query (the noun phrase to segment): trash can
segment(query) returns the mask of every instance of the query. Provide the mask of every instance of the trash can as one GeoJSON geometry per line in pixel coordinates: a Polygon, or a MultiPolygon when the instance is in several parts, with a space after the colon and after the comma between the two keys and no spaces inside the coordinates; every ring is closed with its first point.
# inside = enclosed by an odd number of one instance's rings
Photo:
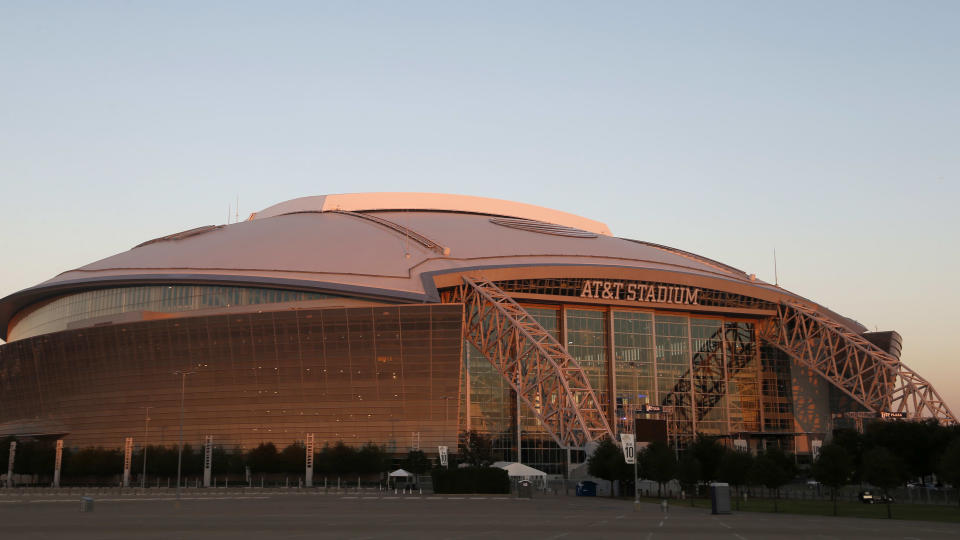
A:
{"type": "Polygon", "coordinates": [[[711,483],[710,488],[712,514],[731,514],[730,495],[730,491],[728,483],[711,483]]]}
{"type": "Polygon", "coordinates": [[[532,482],[528,480],[522,480],[518,482],[518,498],[523,498],[532,499],[533,495],[533,489],[532,482]]]}
{"type": "Polygon", "coordinates": [[[85,496],[81,498],[81,503],[80,512],[93,512],[94,508],[94,499],[91,497],[85,496]]]}

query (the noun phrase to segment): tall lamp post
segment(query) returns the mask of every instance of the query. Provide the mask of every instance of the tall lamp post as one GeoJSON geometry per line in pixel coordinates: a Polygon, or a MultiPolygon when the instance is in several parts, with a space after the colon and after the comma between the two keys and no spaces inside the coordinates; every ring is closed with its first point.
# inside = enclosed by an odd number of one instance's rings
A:
{"type": "Polygon", "coordinates": [[[148,426],[150,419],[149,414],[149,410],[154,407],[150,406],[141,407],[145,409],[145,433],[143,445],[143,473],[141,479],[141,488],[145,488],[146,468],[147,449],[148,431],[148,426]]]}
{"type": "Polygon", "coordinates": [[[181,478],[182,460],[183,438],[184,405],[185,385],[186,376],[196,373],[195,371],[188,371],[179,370],[172,372],[176,375],[181,375],[181,393],[180,416],[179,438],[178,459],[177,478],[176,499],[179,501],[181,497],[181,478]]]}

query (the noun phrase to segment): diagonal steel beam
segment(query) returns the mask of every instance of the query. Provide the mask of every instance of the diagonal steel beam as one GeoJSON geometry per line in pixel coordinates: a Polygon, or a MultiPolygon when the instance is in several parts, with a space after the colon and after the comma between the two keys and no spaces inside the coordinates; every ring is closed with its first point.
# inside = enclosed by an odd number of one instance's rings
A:
{"type": "Polygon", "coordinates": [[[783,351],[798,363],[813,370],[870,411],[904,412],[911,420],[934,419],[943,424],[956,424],[958,420],[931,384],[896,358],[845,327],[804,306],[792,303],[779,305],[777,315],[760,325],[759,338],[783,351]]]}
{"type": "Polygon", "coordinates": [[[446,300],[464,303],[464,324],[467,339],[487,358],[527,405],[561,448],[579,448],[590,442],[606,437],[615,438],[597,397],[583,369],[558,341],[504,291],[491,282],[481,278],[464,276],[462,285],[456,288],[446,300]]]}

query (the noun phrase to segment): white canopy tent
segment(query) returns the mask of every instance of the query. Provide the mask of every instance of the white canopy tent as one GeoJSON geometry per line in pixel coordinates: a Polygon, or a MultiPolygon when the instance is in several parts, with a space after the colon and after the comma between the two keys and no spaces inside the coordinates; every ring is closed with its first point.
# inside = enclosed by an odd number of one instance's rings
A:
{"type": "Polygon", "coordinates": [[[416,476],[414,474],[407,471],[401,468],[389,473],[390,478],[396,478],[405,477],[407,478],[416,476]]]}
{"type": "Polygon", "coordinates": [[[397,483],[402,481],[404,486],[416,480],[416,475],[401,468],[389,473],[388,478],[388,488],[392,483],[393,487],[397,487],[397,483]]]}
{"type": "Polygon", "coordinates": [[[543,488],[546,484],[547,473],[523,464],[514,462],[495,462],[492,466],[506,470],[511,481],[529,480],[539,487],[543,488]]]}

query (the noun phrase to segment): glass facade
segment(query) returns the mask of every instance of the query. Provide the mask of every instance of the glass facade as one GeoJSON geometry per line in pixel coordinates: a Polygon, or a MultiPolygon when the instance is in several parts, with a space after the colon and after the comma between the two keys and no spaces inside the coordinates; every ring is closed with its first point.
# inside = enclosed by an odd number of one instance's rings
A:
{"type": "MultiPolygon", "coordinates": [[[[150,443],[173,444],[178,420],[178,383],[171,374],[177,368],[198,371],[187,380],[187,441],[198,441],[209,433],[220,443],[247,447],[269,440],[279,445],[301,440],[306,433],[315,433],[318,442],[378,443],[397,453],[418,446],[428,451],[440,444],[455,447],[465,431],[475,430],[491,437],[497,460],[517,461],[519,426],[521,461],[552,474],[563,474],[567,456],[537,419],[539,404],[523,402],[489,361],[463,339],[460,303],[293,310],[166,319],[70,330],[21,339],[0,347],[0,428],[27,421],[67,427],[67,444],[113,446],[142,429],[142,407],[151,407],[150,443]]],[[[528,305],[523,306],[537,322],[567,348],[584,369],[616,431],[627,431],[639,405],[663,405],[672,443],[685,444],[698,434],[753,439],[784,436],[796,430],[789,358],[778,351],[758,346],[753,321],[614,307],[528,305]]],[[[244,288],[176,287],[134,287],[84,293],[54,300],[18,319],[20,332],[39,331],[85,317],[136,309],[169,311],[326,298],[318,294],[244,288]]]]}
{"type": "MultiPolygon", "coordinates": [[[[569,352],[582,365],[617,431],[633,431],[630,422],[640,405],[664,405],[667,412],[659,417],[667,420],[671,443],[686,444],[698,434],[728,438],[744,438],[756,441],[769,434],[775,436],[792,431],[794,414],[789,387],[789,360],[784,356],[758,347],[754,322],[624,309],[581,309],[525,305],[525,309],[549,332],[566,344],[569,352]]],[[[471,417],[460,426],[492,436],[496,460],[516,461],[517,395],[476,348],[465,342],[463,398],[471,417]]],[[[535,412],[525,403],[520,404],[522,462],[552,473],[562,473],[567,456],[537,422],[535,412]]]]}
{"type": "Polygon", "coordinates": [[[290,302],[335,297],[330,295],[308,292],[260,288],[196,285],[150,285],[96,290],[66,295],[24,310],[17,314],[9,325],[8,342],[67,329],[70,323],[94,318],[131,312],[146,311],[169,313],[236,306],[290,302]]]}
{"type": "Polygon", "coordinates": [[[174,370],[191,370],[185,385],[184,437],[189,444],[198,445],[205,435],[213,435],[216,444],[246,448],[271,441],[281,448],[313,432],[319,445],[341,440],[354,446],[372,442],[402,453],[415,446],[431,449],[439,445],[457,446],[462,305],[436,304],[283,311],[168,319],[80,329],[24,339],[0,346],[0,430],[30,429],[29,433],[64,434],[67,446],[121,447],[124,438],[132,435],[139,446],[144,432],[144,407],[151,407],[148,444],[173,445],[178,441],[180,382],[174,370]]]}

